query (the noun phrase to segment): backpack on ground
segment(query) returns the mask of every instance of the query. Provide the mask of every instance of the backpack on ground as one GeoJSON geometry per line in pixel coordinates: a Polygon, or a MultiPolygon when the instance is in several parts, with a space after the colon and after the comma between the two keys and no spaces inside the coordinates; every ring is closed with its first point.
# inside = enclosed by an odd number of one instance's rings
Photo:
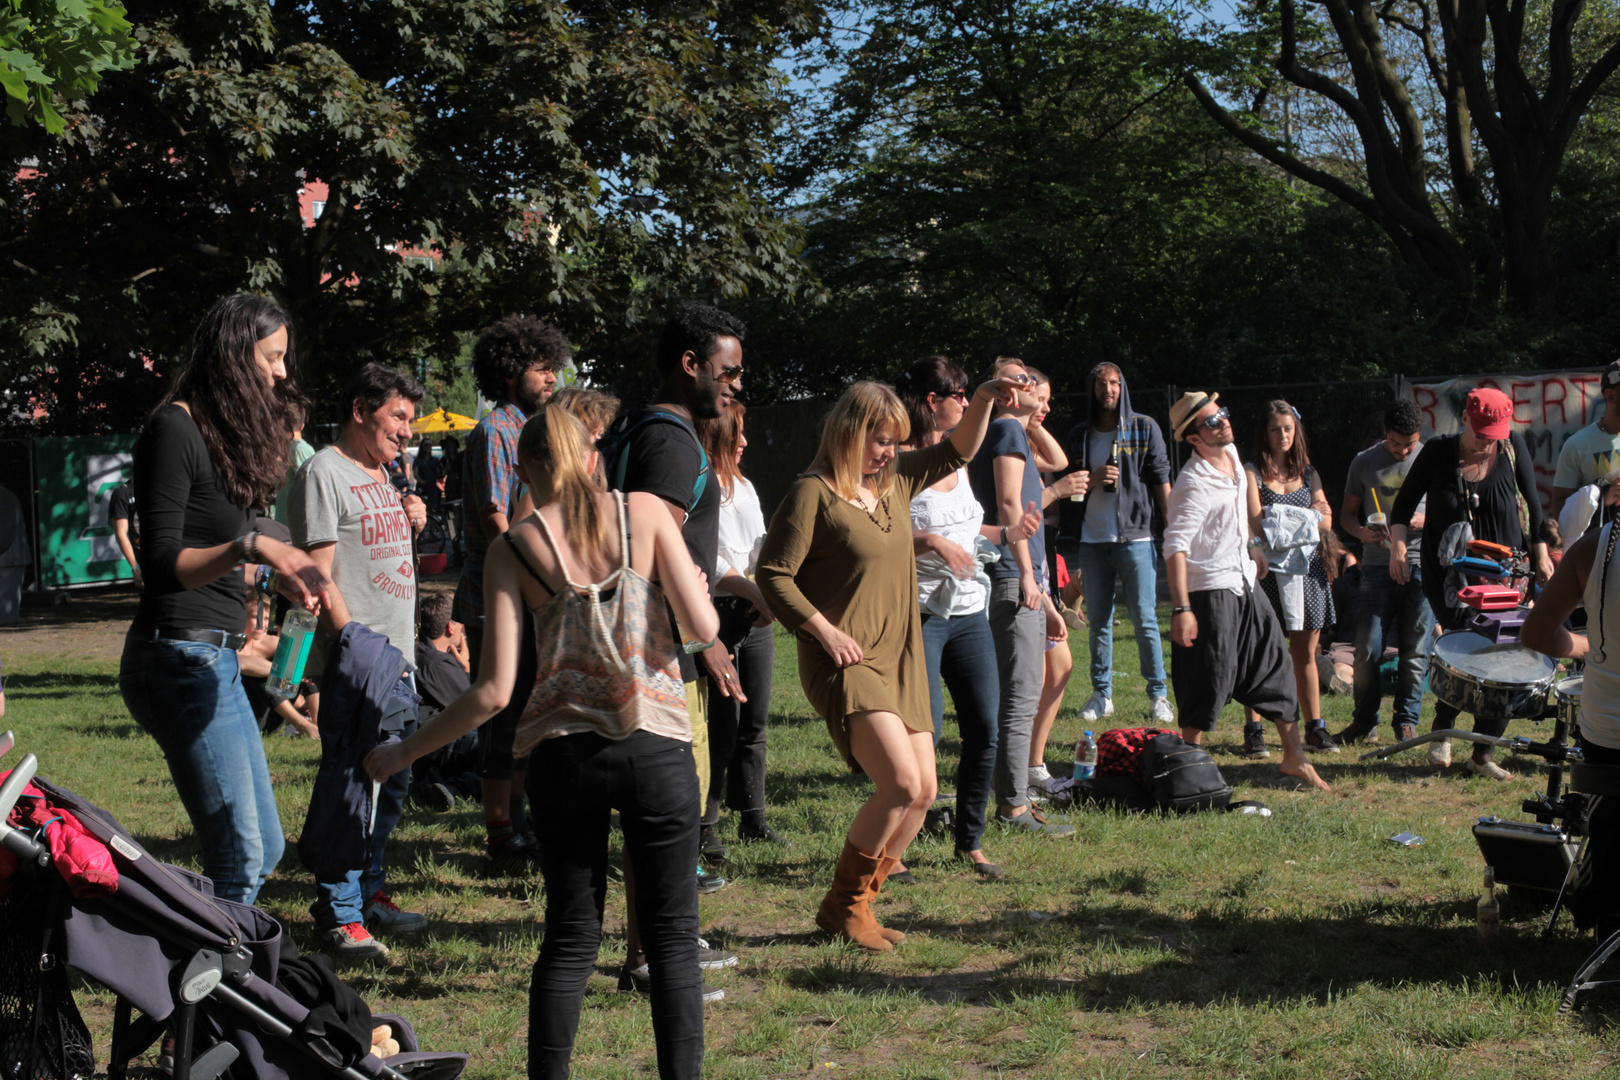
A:
{"type": "Polygon", "coordinates": [[[1207,751],[1185,742],[1175,732],[1153,728],[1132,728],[1107,731],[1098,736],[1098,761],[1096,775],[1069,788],[1075,805],[1097,805],[1137,811],[1156,810],[1181,813],[1212,809],[1235,809],[1230,803],[1233,792],[1207,751]]]}
{"type": "Polygon", "coordinates": [[[1231,800],[1233,792],[1210,755],[1203,748],[1186,743],[1178,735],[1166,733],[1155,736],[1144,748],[1141,766],[1143,781],[1160,808],[1176,813],[1225,808],[1231,800]]]}

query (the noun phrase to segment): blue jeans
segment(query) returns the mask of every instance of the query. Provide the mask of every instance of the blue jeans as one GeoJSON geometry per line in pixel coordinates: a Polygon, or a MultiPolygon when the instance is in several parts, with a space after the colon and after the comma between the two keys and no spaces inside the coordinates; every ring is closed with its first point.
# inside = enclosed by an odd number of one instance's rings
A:
{"type": "MultiPolygon", "coordinates": [[[[393,775],[382,785],[375,798],[375,810],[370,842],[370,865],[364,870],[351,870],[341,880],[329,882],[317,880],[315,886],[317,897],[309,908],[318,930],[328,930],[352,923],[363,922],[363,908],[384,887],[386,877],[384,857],[387,840],[402,816],[404,802],[409,789],[410,772],[408,768],[393,775]]],[[[419,710],[417,702],[396,694],[391,700],[380,727],[385,731],[398,731],[402,739],[416,730],[419,710]]]]}
{"type": "Polygon", "coordinates": [[[201,847],[202,872],[213,882],[215,896],[251,905],[283,854],[284,840],[258,724],[242,686],[236,653],[218,646],[196,642],[143,638],[132,631],[126,640],[120,664],[119,687],[125,704],[137,724],[157,741],[201,847]]]}
{"type": "Polygon", "coordinates": [[[982,611],[954,617],[922,615],[922,632],[929,683],[936,747],[942,733],[943,711],[942,676],[955,704],[961,741],[961,754],[956,783],[955,847],[962,851],[977,851],[985,828],[996,757],[1000,687],[995,646],[986,614],[982,611]]]}
{"type": "Polygon", "coordinates": [[[1392,724],[1418,724],[1422,708],[1423,684],[1434,617],[1424,594],[1421,567],[1411,566],[1411,578],[1404,587],[1395,583],[1387,567],[1363,564],[1357,602],[1354,650],[1353,721],[1358,727],[1373,728],[1377,726],[1382,694],[1379,670],[1388,626],[1394,626],[1400,655],[1392,724]]]}
{"type": "Polygon", "coordinates": [[[698,906],[696,883],[700,807],[696,769],[691,744],[639,730],[617,742],[590,732],[545,739],[534,750],[526,780],[540,845],[545,892],[545,932],[532,975],[529,1009],[529,1078],[566,1080],[587,984],[598,959],[606,892],[611,811],[619,810],[625,858],[634,874],[636,910],[651,977],[650,1001],[658,1071],[661,1080],[694,1080],[701,1076],[704,1053],[702,982],[697,960],[698,906]]]}
{"type": "Polygon", "coordinates": [[[1090,677],[1093,690],[1111,698],[1113,651],[1112,632],[1116,577],[1124,582],[1127,607],[1136,630],[1140,672],[1146,680],[1149,699],[1166,697],[1166,675],[1156,611],[1156,577],[1154,544],[1150,541],[1107,543],[1079,543],[1077,561],[1082,578],[1090,649],[1090,677]]]}

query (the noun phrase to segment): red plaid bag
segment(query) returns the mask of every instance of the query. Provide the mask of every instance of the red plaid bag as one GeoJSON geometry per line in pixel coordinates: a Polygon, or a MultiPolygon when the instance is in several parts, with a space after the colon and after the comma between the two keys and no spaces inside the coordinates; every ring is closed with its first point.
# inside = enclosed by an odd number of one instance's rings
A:
{"type": "Polygon", "coordinates": [[[1097,773],[1122,773],[1130,776],[1139,783],[1144,782],[1141,770],[1143,751],[1151,740],[1160,734],[1177,734],[1168,730],[1142,727],[1106,731],[1097,737],[1098,751],[1097,773]]]}

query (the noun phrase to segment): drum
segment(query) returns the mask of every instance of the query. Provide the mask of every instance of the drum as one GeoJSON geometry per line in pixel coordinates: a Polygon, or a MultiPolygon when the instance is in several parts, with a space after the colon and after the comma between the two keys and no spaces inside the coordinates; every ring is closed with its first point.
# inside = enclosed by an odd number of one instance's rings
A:
{"type": "Polygon", "coordinates": [[[1569,738],[1574,738],[1577,732],[1584,676],[1572,676],[1558,681],[1555,688],[1557,699],[1557,707],[1559,719],[1565,722],[1569,738]]]}
{"type": "Polygon", "coordinates": [[[1558,672],[1557,662],[1553,659],[1515,643],[1498,644],[1475,632],[1455,632],[1442,635],[1435,643],[1429,663],[1428,686],[1439,698],[1461,711],[1479,717],[1495,719],[1541,717],[1558,672]]]}

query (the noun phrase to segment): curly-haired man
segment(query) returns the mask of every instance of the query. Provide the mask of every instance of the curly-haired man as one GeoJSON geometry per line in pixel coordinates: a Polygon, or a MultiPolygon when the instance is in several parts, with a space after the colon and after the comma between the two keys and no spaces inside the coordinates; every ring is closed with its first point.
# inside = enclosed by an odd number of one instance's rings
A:
{"type": "MultiPolygon", "coordinates": [[[[482,586],[488,544],[505,532],[527,497],[516,474],[518,438],[527,418],[546,404],[571,353],[566,337],[552,323],[532,317],[508,316],[482,332],[473,349],[473,375],[480,392],[496,405],[471,433],[462,456],[462,509],[466,556],[454,603],[454,619],[465,626],[475,673],[481,652],[484,608],[482,586]]],[[[513,760],[512,750],[517,720],[528,694],[524,679],[533,685],[535,657],[525,649],[518,673],[519,687],[510,704],[480,729],[481,769],[489,855],[494,869],[516,869],[538,861],[538,853],[525,837],[521,817],[524,763],[513,760]]]]}

